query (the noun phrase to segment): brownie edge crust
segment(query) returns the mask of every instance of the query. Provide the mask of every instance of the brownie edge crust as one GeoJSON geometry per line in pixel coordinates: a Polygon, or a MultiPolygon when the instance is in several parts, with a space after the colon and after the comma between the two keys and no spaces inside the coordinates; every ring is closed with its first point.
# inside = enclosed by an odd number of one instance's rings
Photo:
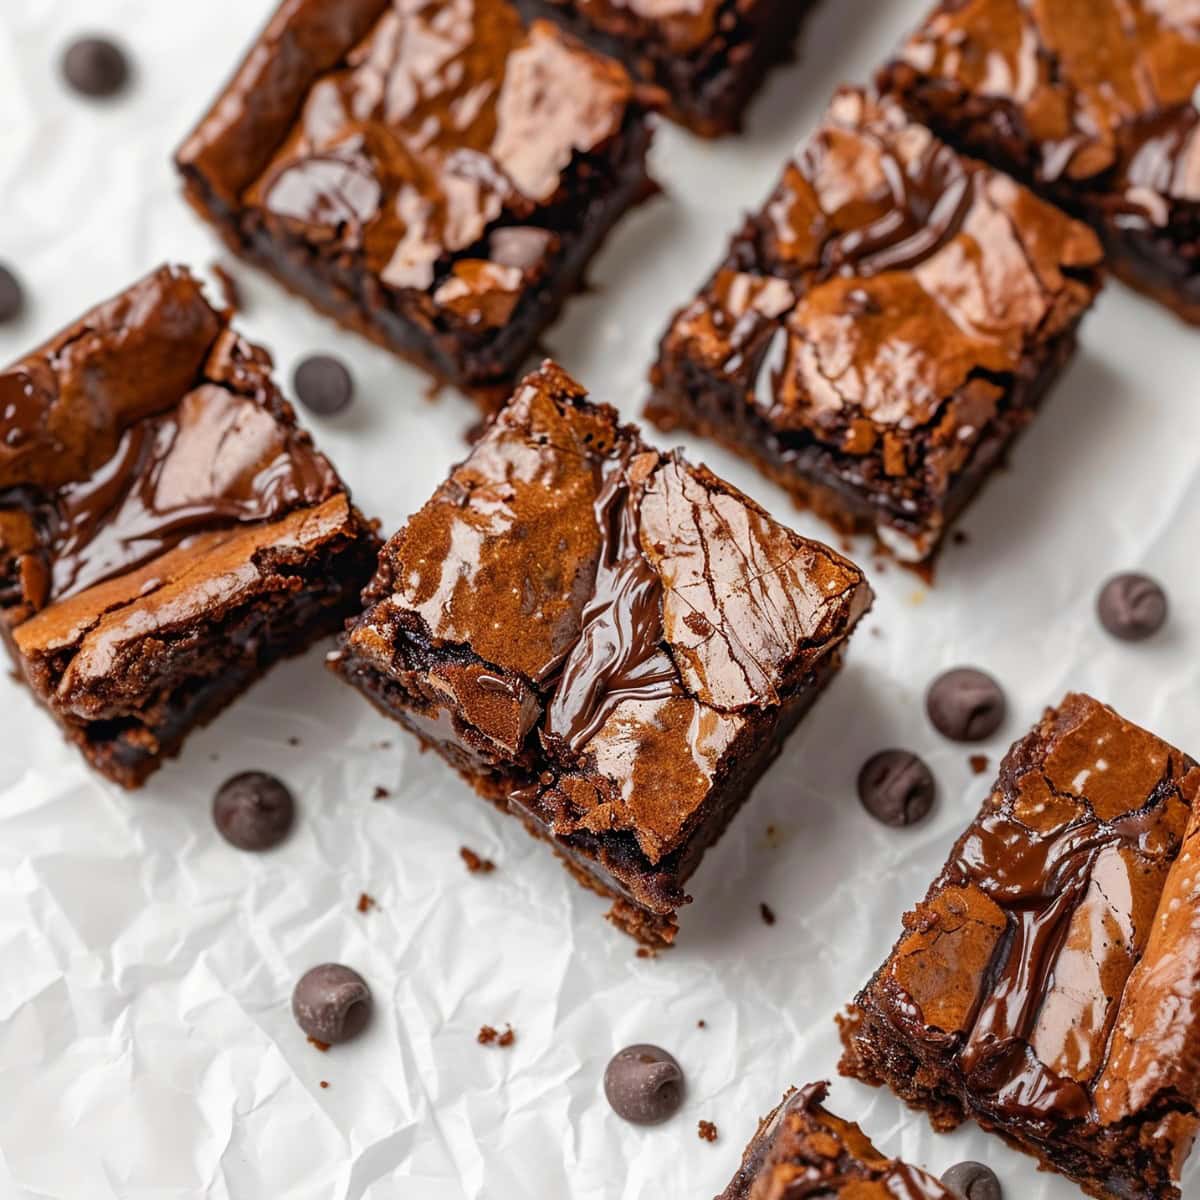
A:
{"type": "Polygon", "coordinates": [[[992,793],[919,906],[904,917],[904,931],[889,957],[843,1019],[843,1072],[872,1084],[885,1084],[944,1131],[970,1118],[1074,1181],[1093,1197],[1178,1200],[1180,1173],[1200,1123],[1200,768],[1190,757],[1085,695],[1070,695],[1008,752],[992,793]]]}
{"type": "Polygon", "coordinates": [[[426,506],[385,546],[375,578],[364,593],[364,615],[352,624],[330,666],[382,710],[443,756],[478,792],[547,840],[582,884],[614,900],[613,921],[647,944],[667,944],[675,937],[677,909],[689,900],[683,885],[840,664],[844,643],[872,597],[860,570],[826,546],[800,538],[707,470],[651,448],[607,406],[590,404],[580,386],[548,362],[529,377],[426,506]]]}

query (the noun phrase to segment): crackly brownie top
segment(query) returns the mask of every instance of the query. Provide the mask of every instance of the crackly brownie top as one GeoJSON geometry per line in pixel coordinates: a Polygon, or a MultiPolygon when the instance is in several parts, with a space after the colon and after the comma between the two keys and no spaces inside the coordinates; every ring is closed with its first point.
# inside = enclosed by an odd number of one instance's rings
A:
{"type": "Polygon", "coordinates": [[[1092,300],[1101,252],[1093,233],[998,172],[956,154],[921,126],[908,122],[896,105],[847,88],[838,94],[817,133],[788,165],[776,190],[699,298],[680,314],[668,336],[667,351],[694,359],[747,385],[747,400],[780,434],[809,436],[841,453],[875,461],[884,476],[909,479],[912,494],[939,497],[969,457],[1004,394],[1003,381],[1021,369],[1026,354],[1073,323],[1092,300]]]}
{"type": "Polygon", "coordinates": [[[870,592],[860,571],[841,556],[782,527],[753,502],[706,471],[650,448],[609,407],[589,404],[578,385],[551,363],[528,377],[467,458],[385,549],[370,595],[377,600],[349,637],[349,649],[389,670],[399,641],[414,638],[436,650],[429,683],[445,692],[478,732],[512,756],[534,735],[559,767],[556,831],[627,829],[654,862],[683,839],[749,714],[773,710],[840,644],[869,604],[870,592]]]}
{"type": "Polygon", "coordinates": [[[1192,759],[1088,696],[1070,695],[1007,754],[993,793],[959,843],[925,901],[904,920],[907,932],[866,994],[907,1036],[950,1051],[975,1094],[1011,1117],[1073,1119],[1112,1124],[1141,1113],[1161,1111],[1163,1136],[1184,1138],[1195,1126],[1200,1090],[1200,830],[1197,815],[1200,769],[1192,759]]]}
{"type": "Polygon", "coordinates": [[[953,1194],[926,1172],[881,1154],[857,1125],[833,1115],[822,1106],[828,1092],[827,1083],[817,1083],[788,1094],[778,1109],[763,1122],[731,1184],[718,1200],[826,1200],[837,1196],[852,1200],[953,1200],[953,1194]]]}
{"type": "MultiPolygon", "coordinates": [[[[44,648],[70,638],[77,626],[115,608],[136,577],[136,596],[165,590],[173,577],[190,569],[186,550],[215,552],[234,528],[269,522],[338,497],[344,511],[343,489],[331,466],[314,448],[270,380],[270,358],[229,330],[227,316],[210,308],[194,278],[181,268],[162,267],[117,297],[98,306],[37,350],[0,372],[0,613],[24,650],[44,648]]],[[[219,554],[209,561],[215,571],[221,566],[219,554]]]]}
{"type": "Polygon", "coordinates": [[[1043,180],[1095,181],[1104,189],[1116,185],[1132,208],[1165,225],[1171,201],[1200,202],[1200,115],[1194,98],[1200,83],[1200,7],[1192,0],[953,0],[939,6],[903,49],[902,58],[920,81],[988,105],[1001,106],[1008,115],[1007,125],[1033,145],[1021,148],[1035,157],[1030,165],[1043,180]]]}
{"type": "Polygon", "coordinates": [[[735,5],[726,0],[554,0],[585,15],[591,23],[604,32],[620,37],[651,36],[660,41],[673,53],[684,55],[700,52],[719,34],[727,30],[721,19],[727,13],[727,23],[731,26],[745,5],[735,5]]]}
{"type": "MultiPolygon", "coordinates": [[[[619,133],[635,100],[635,88],[622,66],[590,51],[546,21],[525,29],[509,0],[394,0],[376,5],[378,15],[359,41],[341,47],[347,28],[301,8],[276,18],[225,97],[181,152],[181,162],[198,166],[218,191],[236,191],[235,205],[262,213],[325,254],[355,256],[388,289],[434,290],[433,302],[448,311],[468,310],[474,324],[504,325],[523,285],[555,243],[555,208],[570,191],[571,166],[576,157],[603,150],[619,133]],[[266,78],[272,88],[297,90],[287,67],[289,53],[308,74],[289,129],[257,98],[266,78]],[[484,237],[496,225],[498,237],[484,237]]],[[[346,18],[365,25],[362,0],[346,18]]]]}

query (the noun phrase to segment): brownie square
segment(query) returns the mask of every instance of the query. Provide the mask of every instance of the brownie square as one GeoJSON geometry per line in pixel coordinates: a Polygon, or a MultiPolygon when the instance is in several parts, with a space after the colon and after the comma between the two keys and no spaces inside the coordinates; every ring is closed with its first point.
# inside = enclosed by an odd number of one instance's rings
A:
{"type": "Polygon", "coordinates": [[[642,93],[619,64],[592,52],[545,21],[526,29],[509,0],[291,0],[280,7],[227,87],[176,155],[188,198],[232,248],[328,315],[451,382],[477,390],[513,379],[616,219],[649,190],[644,159],[651,135],[642,93]]]}
{"type": "Polygon", "coordinates": [[[635,76],[664,90],[669,101],[668,114],[705,137],[738,131],[744,110],[773,65],[787,58],[812,0],[516,0],[526,18],[552,18],[594,47],[624,62],[635,76]]]}
{"type": "Polygon", "coordinates": [[[817,132],[786,167],[772,196],[733,239],[725,259],[694,301],[677,315],[662,341],[647,415],[664,430],[681,426],[712,437],[753,460],[765,473],[844,532],[871,531],[905,563],[929,564],[950,526],[1032,416],[1074,347],[1076,327],[1099,287],[1100,246],[1092,232],[997,171],[956,154],[925,128],[908,121],[897,104],[846,88],[838,93],[817,132]]]}
{"type": "Polygon", "coordinates": [[[582,389],[552,362],[530,375],[434,496],[383,549],[377,574],[364,594],[365,614],[352,625],[331,666],[382,710],[440,753],[476,790],[550,842],[582,884],[616,901],[610,919],[649,945],[672,941],[686,881],[838,666],[844,643],[872,599],[859,568],[823,545],[800,538],[710,472],[648,447],[610,406],[589,404],[582,389]]]}
{"type": "Polygon", "coordinates": [[[0,631],[25,682],[96,769],[126,787],[138,786],[195,726],[211,718],[278,658],[298,652],[343,624],[373,568],[377,541],[331,465],[314,447],[271,380],[269,356],[230,329],[228,315],[209,307],[196,281],[181,268],[162,267],[0,373],[0,631]]]}
{"type": "Polygon", "coordinates": [[[890,1159],[878,1151],[857,1125],[833,1115],[824,1106],[829,1084],[819,1083],[788,1092],[779,1106],[763,1120],[745,1152],[740,1168],[717,1200],[800,1200],[804,1197],[855,1200],[955,1200],[954,1194],[926,1172],[898,1160],[890,1159]]]}
{"type": "Polygon", "coordinates": [[[1200,323],[1200,51],[1200,10],[1188,0],[1062,0],[1047,4],[1021,0],[949,0],[938,5],[880,77],[880,84],[948,141],[1019,176],[1049,198],[1088,220],[1099,231],[1114,273],[1193,323],[1200,323]]]}
{"type": "Polygon", "coordinates": [[[992,793],[958,843],[923,901],[904,918],[904,931],[888,959],[858,997],[843,1027],[845,1072],[873,1084],[886,1084],[945,1131],[968,1117],[1075,1181],[1091,1196],[1178,1200],[1180,1171],[1200,1124],[1200,826],[1197,809],[1200,769],[1194,760],[1088,696],[1070,695],[1007,753],[992,793]]]}

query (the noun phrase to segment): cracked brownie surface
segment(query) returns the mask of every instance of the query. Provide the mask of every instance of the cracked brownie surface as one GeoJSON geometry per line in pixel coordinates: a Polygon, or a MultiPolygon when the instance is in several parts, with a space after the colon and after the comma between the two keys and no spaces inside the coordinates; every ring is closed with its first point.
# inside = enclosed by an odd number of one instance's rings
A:
{"type": "Polygon", "coordinates": [[[1178,1176],[1200,1123],[1200,826],[1197,813],[1200,769],[1194,760],[1088,696],[1072,694],[1008,752],[992,793],[921,904],[904,918],[904,934],[844,1021],[845,1071],[871,1083],[885,1083],[945,1129],[970,1116],[1099,1196],[1178,1197],[1178,1176]]]}

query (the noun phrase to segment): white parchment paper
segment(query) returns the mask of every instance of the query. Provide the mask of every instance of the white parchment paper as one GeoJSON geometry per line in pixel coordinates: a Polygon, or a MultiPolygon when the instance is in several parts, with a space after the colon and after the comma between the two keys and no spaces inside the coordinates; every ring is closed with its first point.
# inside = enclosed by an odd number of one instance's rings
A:
{"type": "MultiPolygon", "coordinates": [[[[1195,754],[1200,746],[1200,335],[1114,284],[1086,325],[1081,353],[1015,457],[966,517],[969,543],[947,550],[935,590],[857,547],[879,596],[843,672],[696,877],[677,950],[649,962],[600,918],[605,905],[572,882],[551,855],[323,670],[320,651],[275,670],[137,794],[124,794],[89,772],[15,682],[0,678],[0,1196],[48,1200],[353,1198],[435,1200],[705,1200],[725,1185],[756,1122],[788,1085],[833,1076],[839,1050],[831,1018],[887,953],[903,910],[922,893],[990,783],[926,724],[920,697],[935,672],[964,661],[990,668],[1008,687],[1011,717],[985,750],[992,761],[1068,688],[1086,689],[1195,754]],[[276,771],[294,787],[302,809],[293,837],[266,856],[239,854],[215,836],[208,810],[216,784],[248,767],[276,771]],[[354,965],[372,983],[378,1016],[361,1040],[322,1055],[307,1044],[290,1017],[289,992],[303,969],[330,958],[354,965]],[[603,1101],[600,1076],[612,1051],[636,1040],[663,1043],[684,1063],[690,1090],[679,1117],[651,1131],[622,1124],[603,1101]],[[920,751],[938,774],[940,806],[923,827],[900,833],[874,825],[855,800],[852,781],[865,755],[890,744],[920,751]],[[1174,609],[1169,631],[1136,648],[1109,641],[1093,619],[1094,590],[1111,571],[1142,567],[1166,581],[1174,609]],[[477,1045],[478,1027],[512,1022],[518,1038],[509,1050],[477,1045]],[[469,876],[457,852],[465,844],[497,862],[494,875],[469,876]],[[700,1118],[720,1127],[715,1145],[697,1139],[700,1118]],[[355,910],[364,890],[379,907],[355,910]]],[[[0,332],[0,359],[11,359],[164,259],[208,267],[220,252],[180,199],[168,158],[273,7],[273,0],[0,0],[0,258],[18,266],[31,294],[25,318],[0,332]],[[57,80],[57,56],[74,33],[116,31],[137,60],[129,95],[101,106],[68,95],[57,80]]],[[[713,266],[741,212],[759,201],[839,80],[864,79],[920,14],[925,0],[825,0],[807,29],[802,62],[774,75],[744,137],[709,145],[663,128],[653,158],[666,193],[625,221],[546,344],[596,394],[636,418],[663,323],[713,266]]],[[[451,393],[430,402],[424,379],[242,269],[244,331],[273,349],[284,378],[304,352],[332,350],[352,362],[359,392],[352,412],[313,425],[365,510],[394,531],[461,456],[474,409],[451,393]]],[[[881,1147],[939,1172],[965,1156],[992,1163],[1013,1200],[1066,1200],[1079,1192],[973,1129],[941,1137],[887,1094],[839,1080],[831,1104],[863,1124],[881,1147]]],[[[696,441],[687,448],[808,535],[827,532],[739,461],[696,441]]],[[[1200,1172],[1191,1171],[1184,1193],[1200,1197],[1200,1172]]]]}

